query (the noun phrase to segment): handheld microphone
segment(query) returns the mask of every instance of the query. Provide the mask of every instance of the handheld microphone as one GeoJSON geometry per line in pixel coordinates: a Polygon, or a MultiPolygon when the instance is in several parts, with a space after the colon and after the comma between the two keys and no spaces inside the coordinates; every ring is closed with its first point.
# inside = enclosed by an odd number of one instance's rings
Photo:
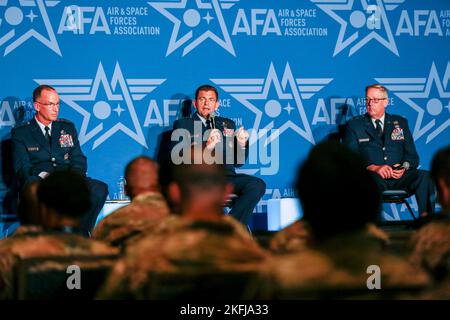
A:
{"type": "Polygon", "coordinates": [[[402,167],[406,170],[408,170],[410,167],[410,163],[406,161],[404,163],[403,161],[402,167]]]}
{"type": "Polygon", "coordinates": [[[212,113],[211,111],[210,118],[212,127],[213,129],[217,128],[215,126],[215,118],[216,114],[214,110],[212,113]]]}

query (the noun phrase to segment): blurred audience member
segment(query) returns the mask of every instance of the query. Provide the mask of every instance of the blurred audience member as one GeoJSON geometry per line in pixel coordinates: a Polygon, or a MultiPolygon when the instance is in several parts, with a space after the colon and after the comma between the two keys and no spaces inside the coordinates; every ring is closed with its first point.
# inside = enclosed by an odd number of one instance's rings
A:
{"type": "Polygon", "coordinates": [[[126,167],[125,172],[125,193],[132,199],[130,204],[119,209],[102,219],[95,228],[93,234],[94,238],[105,241],[112,245],[117,246],[121,245],[132,237],[138,235],[144,230],[150,232],[152,228],[169,215],[169,209],[165,200],[160,191],[158,180],[158,166],[156,162],[149,158],[144,156],[140,156],[131,161],[126,167]]]}
{"type": "MultiPolygon", "coordinates": [[[[131,298],[146,299],[149,292],[148,286],[152,283],[151,274],[157,272],[184,274],[191,272],[208,272],[258,270],[268,255],[251,237],[241,224],[229,216],[223,216],[223,204],[233,187],[226,182],[226,171],[223,165],[209,164],[191,164],[173,165],[167,163],[161,165],[160,176],[161,182],[172,206],[177,209],[177,213],[162,222],[155,232],[142,236],[128,245],[124,256],[116,265],[100,295],[103,298],[131,298]]],[[[235,299],[242,292],[235,292],[235,299]]],[[[217,288],[219,295],[221,288],[217,288]]],[[[199,156],[203,155],[194,153],[199,156]]]]}
{"type": "MultiPolygon", "coordinates": [[[[297,221],[273,235],[269,243],[269,248],[273,253],[278,254],[292,253],[301,251],[314,244],[314,239],[310,227],[305,218],[297,221]]],[[[382,248],[389,244],[389,235],[372,223],[367,223],[367,234],[379,239],[379,243],[382,248]]]]}
{"type": "Polygon", "coordinates": [[[42,228],[37,230],[31,229],[14,235],[0,242],[0,298],[13,298],[14,284],[14,270],[21,259],[28,258],[62,257],[75,255],[80,256],[103,255],[116,254],[117,250],[101,242],[85,238],[81,235],[80,226],[80,220],[90,205],[90,194],[85,178],[77,173],[69,171],[55,171],[40,182],[37,191],[39,202],[38,217],[34,216],[30,217],[32,223],[42,228]]]}
{"type": "Polygon", "coordinates": [[[425,298],[450,299],[450,146],[447,146],[436,153],[432,161],[431,170],[431,174],[436,185],[437,189],[438,200],[442,207],[442,212],[434,216],[432,221],[420,229],[412,236],[411,245],[413,248],[411,259],[413,263],[422,267],[432,275],[436,288],[431,290],[422,297],[425,298]]]}
{"type": "MultiPolygon", "coordinates": [[[[304,219],[310,229],[312,242],[308,243],[308,248],[294,254],[279,256],[273,259],[273,274],[278,287],[280,296],[319,298],[329,297],[336,298],[345,298],[350,291],[360,297],[375,297],[380,294],[387,294],[389,288],[403,288],[408,289],[421,288],[428,283],[427,274],[400,258],[384,253],[380,245],[379,237],[368,232],[369,225],[374,222],[381,208],[381,196],[373,179],[365,168],[362,158],[337,142],[328,141],[314,147],[300,169],[296,186],[304,214],[304,219]],[[368,285],[371,268],[380,269],[379,282],[382,290],[369,290],[368,285]]],[[[372,283],[376,286],[377,280],[372,283]]]]}

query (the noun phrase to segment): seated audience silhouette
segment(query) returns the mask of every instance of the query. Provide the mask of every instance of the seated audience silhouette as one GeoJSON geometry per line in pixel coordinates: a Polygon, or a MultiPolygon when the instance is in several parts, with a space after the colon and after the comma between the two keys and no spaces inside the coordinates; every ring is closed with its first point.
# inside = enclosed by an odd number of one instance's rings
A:
{"type": "Polygon", "coordinates": [[[412,236],[410,245],[413,249],[411,260],[414,264],[422,267],[429,272],[433,279],[434,287],[424,294],[421,298],[430,299],[450,299],[450,147],[446,147],[437,152],[433,158],[431,168],[431,174],[437,188],[438,200],[442,207],[442,212],[432,217],[432,221],[421,228],[412,236]]]}
{"type": "Polygon", "coordinates": [[[169,209],[166,201],[160,191],[158,180],[158,164],[150,158],[144,156],[140,156],[131,161],[126,167],[125,172],[125,193],[132,199],[130,204],[119,209],[102,219],[93,231],[93,238],[105,241],[110,244],[116,246],[120,246],[126,241],[144,231],[150,232],[158,223],[169,215],[169,209]]]}
{"type": "MultiPolygon", "coordinates": [[[[9,238],[0,241],[0,299],[10,299],[16,297],[15,276],[15,269],[22,260],[36,258],[41,258],[45,263],[45,259],[62,258],[76,255],[78,257],[90,257],[96,255],[106,256],[108,255],[115,256],[118,250],[100,242],[83,237],[80,232],[80,220],[90,205],[90,195],[88,186],[84,177],[77,173],[69,171],[56,171],[41,181],[38,186],[37,193],[39,204],[39,212],[25,221],[37,227],[28,227],[21,230],[9,238]]],[[[32,195],[27,200],[35,201],[32,195]]]]}
{"type": "MultiPolygon", "coordinates": [[[[242,225],[231,217],[223,215],[223,204],[233,187],[226,182],[226,171],[224,165],[210,164],[191,164],[171,165],[169,162],[161,165],[160,175],[161,185],[175,213],[171,218],[164,220],[154,232],[143,235],[127,245],[124,257],[117,262],[105,286],[98,297],[103,298],[133,298],[137,299],[156,298],[178,298],[187,297],[193,299],[206,297],[210,299],[227,297],[238,298],[246,291],[243,287],[251,279],[250,274],[258,278],[263,264],[269,256],[251,237],[242,225]],[[230,293],[230,285],[233,289],[230,293]]],[[[202,153],[196,153],[191,153],[202,157],[202,153]]]]}
{"type": "Polygon", "coordinates": [[[362,159],[343,145],[329,140],[314,147],[306,160],[301,166],[297,178],[296,186],[303,210],[304,218],[310,229],[313,240],[306,249],[296,253],[274,257],[271,269],[277,288],[274,295],[281,298],[376,298],[380,297],[389,298],[389,288],[410,290],[423,288],[428,282],[427,275],[421,270],[410,265],[407,261],[383,252],[379,239],[367,232],[367,225],[374,222],[381,207],[381,196],[374,181],[365,167],[362,159]],[[368,290],[373,287],[381,286],[382,290],[368,290]]]}

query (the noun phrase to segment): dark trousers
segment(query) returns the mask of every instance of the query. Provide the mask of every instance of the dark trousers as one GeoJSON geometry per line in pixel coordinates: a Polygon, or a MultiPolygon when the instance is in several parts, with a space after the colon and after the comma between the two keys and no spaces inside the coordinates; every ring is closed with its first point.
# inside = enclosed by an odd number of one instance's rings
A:
{"type": "Polygon", "coordinates": [[[84,235],[90,235],[94,227],[98,216],[103,207],[105,202],[108,195],[108,186],[104,182],[95,179],[87,178],[87,180],[90,192],[91,203],[91,207],[85,215],[81,218],[80,227],[81,230],[84,235]]]}
{"type": "Polygon", "coordinates": [[[419,214],[426,212],[431,215],[435,213],[435,187],[428,171],[415,169],[411,169],[406,171],[400,179],[382,179],[377,173],[371,172],[378,186],[381,191],[390,190],[405,190],[410,195],[415,194],[417,202],[419,214]]]}
{"type": "Polygon", "coordinates": [[[244,174],[237,174],[227,174],[227,178],[228,182],[232,183],[234,187],[233,193],[237,195],[237,199],[235,199],[229,214],[242,223],[242,224],[247,225],[250,217],[255,207],[263,195],[265,194],[266,186],[265,182],[259,178],[244,174]]]}

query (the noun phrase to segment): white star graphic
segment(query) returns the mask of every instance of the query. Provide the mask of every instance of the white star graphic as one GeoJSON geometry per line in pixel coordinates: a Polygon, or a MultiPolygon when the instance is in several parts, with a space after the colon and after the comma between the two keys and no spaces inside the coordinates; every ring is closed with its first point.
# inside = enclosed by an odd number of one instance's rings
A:
{"type": "Polygon", "coordinates": [[[267,75],[265,79],[210,79],[256,115],[253,128],[259,130],[258,139],[262,138],[265,134],[265,130],[277,129],[273,132],[268,138],[267,143],[269,143],[285,132],[286,130],[291,129],[313,145],[315,142],[305,111],[303,104],[302,99],[308,99],[327,84],[333,79],[295,79],[288,62],[286,66],[280,82],[273,64],[271,62],[267,75]],[[288,121],[281,117],[282,124],[277,128],[274,121],[281,116],[282,109],[286,110],[288,114],[288,121]],[[321,86],[310,86],[309,89],[305,89],[305,93],[300,93],[299,88],[299,84],[324,84],[321,86]],[[259,100],[265,102],[264,107],[264,112],[253,103],[252,100],[259,100]],[[271,89],[275,89],[276,99],[269,99],[271,89]],[[293,117],[290,112],[294,110],[298,110],[298,119],[293,117]],[[287,107],[281,109],[282,101],[288,100],[287,107]],[[295,108],[290,106],[291,101],[295,103],[295,108]],[[265,124],[261,125],[264,119],[265,124]],[[301,122],[301,126],[296,124],[301,122]]]}
{"type": "Polygon", "coordinates": [[[38,17],[38,16],[34,14],[33,10],[30,10],[30,13],[25,17],[28,17],[29,18],[31,23],[33,23],[34,19],[38,17]]]}
{"type": "Polygon", "coordinates": [[[118,115],[120,118],[120,114],[124,111],[126,110],[122,108],[121,109],[120,102],[115,109],[113,109],[118,115]]]}
{"type": "Polygon", "coordinates": [[[94,79],[36,79],[35,81],[40,84],[45,83],[54,86],[60,95],[61,100],[69,106],[81,114],[83,118],[79,134],[79,140],[82,145],[95,137],[92,149],[95,149],[117,132],[121,131],[138,143],[147,148],[147,145],[134,106],[134,101],[142,100],[146,95],[156,89],[157,86],[165,82],[165,79],[125,79],[118,62],[116,65],[110,82],[108,80],[102,64],[100,63],[94,79]],[[123,120],[131,120],[132,128],[129,128],[123,121],[118,119],[122,111],[128,111],[129,118],[123,120]],[[111,105],[117,103],[118,107],[112,110],[117,113],[117,122],[111,115],[111,105]],[[104,101],[99,98],[99,91],[101,87],[106,95],[108,101],[104,101]],[[101,121],[90,130],[88,128],[89,124],[96,118],[101,121]],[[90,102],[91,108],[86,108],[80,105],[79,101],[90,102]],[[122,101],[126,106],[125,110],[121,106],[122,101]],[[110,124],[116,121],[114,125],[110,124]]]}
{"type": "Polygon", "coordinates": [[[287,111],[290,116],[291,111],[295,109],[292,107],[291,106],[289,101],[288,104],[285,108],[282,108],[287,111]]]}
{"type": "Polygon", "coordinates": [[[180,2],[148,2],[148,4],[154,8],[172,22],[174,25],[166,54],[168,56],[183,45],[186,45],[183,50],[182,56],[186,55],[207,39],[211,39],[216,43],[234,56],[236,56],[222,13],[219,0],[211,0],[211,3],[204,3],[200,0],[195,0],[197,9],[190,9],[186,10],[187,0],[180,0],[180,2]],[[202,18],[199,11],[208,10],[205,19],[208,25],[214,18],[210,16],[210,10],[213,11],[221,32],[221,36],[217,35],[208,28],[207,30],[197,37],[194,37],[193,30],[199,26],[202,18]],[[182,21],[167,9],[175,9],[175,11],[184,12],[182,21]],[[180,35],[182,26],[186,27],[190,29],[186,34],[180,35]]]}
{"type": "Polygon", "coordinates": [[[48,7],[57,5],[60,1],[49,1],[44,4],[44,0],[32,0],[25,3],[25,1],[19,1],[18,6],[7,6],[7,1],[1,2],[0,7],[5,7],[4,11],[0,13],[0,17],[5,16],[0,22],[0,47],[6,45],[4,56],[6,56],[30,38],[34,38],[36,39],[59,55],[62,55],[46,10],[46,3],[48,7]],[[25,17],[29,18],[30,23],[34,23],[34,20],[41,16],[42,21],[47,33],[47,38],[43,35],[35,30],[34,26],[22,34],[18,31],[19,27],[24,28],[23,24],[24,18],[23,7],[28,7],[33,6],[37,6],[39,10],[39,15],[34,14],[32,10],[25,17]],[[8,29],[5,34],[2,30],[3,28],[8,29]]]}
{"type": "MultiPolygon", "coordinates": [[[[355,0],[349,0],[345,3],[341,0],[332,1],[328,0],[312,0],[317,6],[341,25],[333,56],[335,56],[350,45],[349,57],[354,54],[371,40],[377,41],[396,55],[399,56],[399,54],[389,22],[386,13],[387,7],[390,10],[396,9],[397,5],[384,5],[383,0],[375,0],[377,5],[369,5],[367,0],[356,0],[362,10],[355,10],[354,7],[355,0]],[[339,15],[335,13],[339,11],[344,13],[352,11],[347,19],[342,18],[343,14],[339,15]],[[349,25],[356,30],[345,39],[346,34],[348,33],[349,25]],[[381,36],[377,30],[384,30],[385,37],[381,36]],[[367,24],[373,29],[367,33],[369,28],[367,24]],[[363,36],[364,30],[367,34],[363,36]]],[[[385,0],[386,3],[400,3],[404,0],[385,0]]]]}
{"type": "Polygon", "coordinates": [[[429,73],[428,78],[375,78],[379,83],[383,84],[404,102],[418,113],[417,119],[414,127],[413,136],[416,141],[425,134],[429,133],[426,140],[426,145],[430,142],[450,126],[450,99],[450,91],[447,87],[450,79],[450,62],[448,62],[442,81],[437,70],[435,63],[433,62],[429,73]],[[416,103],[414,99],[426,99],[427,101],[425,108],[416,103]],[[440,98],[430,96],[432,88],[435,88],[440,98]],[[442,115],[445,120],[442,124],[438,125],[437,117],[442,115]],[[431,116],[432,119],[425,124],[423,124],[426,115],[431,116]]]}
{"type": "Polygon", "coordinates": [[[209,25],[211,21],[211,20],[215,19],[211,16],[210,15],[209,11],[208,11],[206,16],[202,18],[207,22],[208,26],[209,25]]]}

